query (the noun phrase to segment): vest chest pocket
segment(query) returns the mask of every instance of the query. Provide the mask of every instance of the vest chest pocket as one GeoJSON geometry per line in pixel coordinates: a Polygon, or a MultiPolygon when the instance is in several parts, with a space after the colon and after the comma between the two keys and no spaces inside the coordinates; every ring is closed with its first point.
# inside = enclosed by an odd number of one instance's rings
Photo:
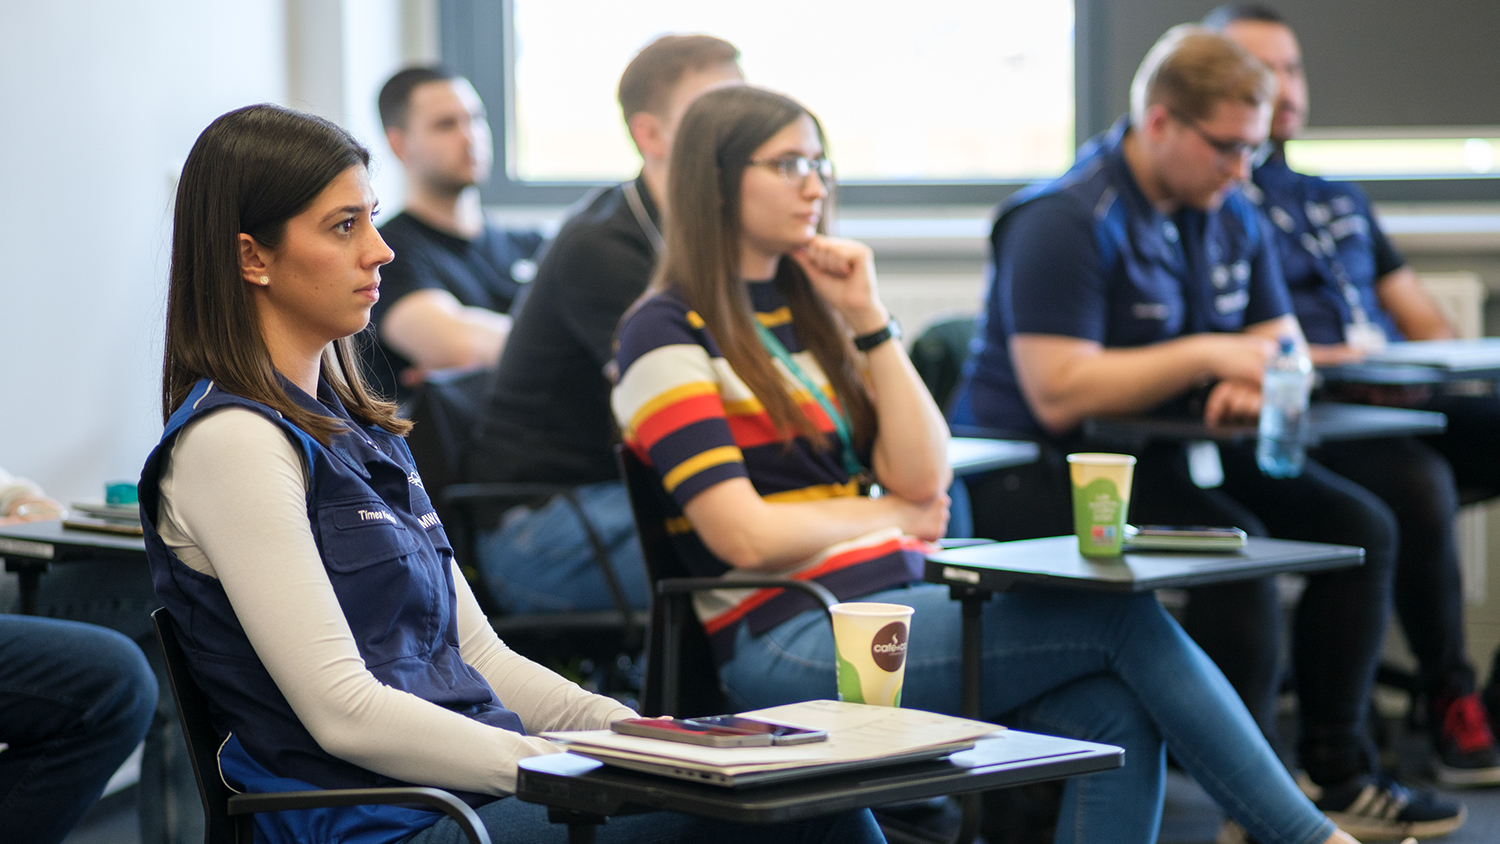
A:
{"type": "Polygon", "coordinates": [[[324,506],[318,512],[324,564],[334,571],[350,572],[415,552],[419,546],[419,542],[388,506],[376,499],[324,506]]]}

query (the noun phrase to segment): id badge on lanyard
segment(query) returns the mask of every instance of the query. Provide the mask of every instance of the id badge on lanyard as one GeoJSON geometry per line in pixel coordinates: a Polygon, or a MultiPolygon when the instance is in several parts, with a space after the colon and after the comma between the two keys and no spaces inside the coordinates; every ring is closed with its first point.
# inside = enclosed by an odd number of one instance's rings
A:
{"type": "Polygon", "coordinates": [[[1371,352],[1383,350],[1387,343],[1387,337],[1379,325],[1366,321],[1364,322],[1350,322],[1344,326],[1344,336],[1346,344],[1355,349],[1366,352],[1371,352]]]}
{"type": "MultiPolygon", "coordinates": [[[[1336,287],[1348,307],[1350,318],[1343,326],[1344,340],[1349,347],[1365,352],[1379,351],[1385,347],[1388,339],[1382,327],[1370,320],[1357,288],[1338,256],[1335,239],[1325,225],[1319,222],[1320,217],[1326,220],[1326,213],[1310,202],[1304,212],[1315,233],[1303,232],[1298,240],[1303,249],[1332,276],[1336,287]]],[[[1277,226],[1290,235],[1295,229],[1295,222],[1288,212],[1278,206],[1271,206],[1267,214],[1277,226]]]]}

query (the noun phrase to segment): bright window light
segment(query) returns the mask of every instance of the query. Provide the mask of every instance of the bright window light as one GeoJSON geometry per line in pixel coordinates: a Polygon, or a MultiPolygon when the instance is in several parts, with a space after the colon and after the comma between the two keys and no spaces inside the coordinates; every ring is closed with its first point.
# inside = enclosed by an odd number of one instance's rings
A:
{"type": "Polygon", "coordinates": [[[1297,170],[1331,178],[1350,179],[1460,179],[1500,177],[1500,126],[1410,129],[1321,130],[1287,144],[1288,163],[1297,170]]]}
{"type": "Polygon", "coordinates": [[[617,181],[633,175],[640,166],[614,98],[620,72],[640,48],[662,33],[709,33],[733,42],[742,51],[742,65],[749,83],[783,92],[805,104],[823,122],[841,181],[882,182],[917,181],[1024,180],[1061,173],[1072,161],[1074,150],[1074,17],[1072,0],[929,0],[916,15],[910,0],[764,0],[751,6],[695,0],[582,1],[514,0],[514,112],[508,166],[512,179],[543,182],[617,181]]]}

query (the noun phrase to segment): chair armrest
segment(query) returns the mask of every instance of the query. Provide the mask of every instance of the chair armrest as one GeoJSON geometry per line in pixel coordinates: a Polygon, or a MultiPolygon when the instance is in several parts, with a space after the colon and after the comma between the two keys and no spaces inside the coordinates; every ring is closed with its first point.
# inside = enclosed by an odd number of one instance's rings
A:
{"type": "Polygon", "coordinates": [[[375,804],[419,803],[441,810],[455,821],[472,844],[491,844],[491,840],[482,822],[472,808],[447,791],[425,787],[392,787],[386,788],[337,789],[290,792],[235,794],[227,800],[227,813],[231,816],[273,811],[375,804]]]}
{"type": "Polygon", "coordinates": [[[656,582],[657,595],[683,594],[714,589],[735,588],[788,588],[801,591],[818,601],[825,613],[831,616],[830,609],[839,600],[825,587],[817,582],[783,578],[768,577],[764,578],[736,578],[730,581],[720,578],[666,578],[656,582]]]}

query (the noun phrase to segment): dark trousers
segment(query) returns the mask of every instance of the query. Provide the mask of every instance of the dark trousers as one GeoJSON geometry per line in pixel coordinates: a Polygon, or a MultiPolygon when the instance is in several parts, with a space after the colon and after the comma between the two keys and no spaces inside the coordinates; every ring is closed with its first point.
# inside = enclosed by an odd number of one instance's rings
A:
{"type": "MultiPolygon", "coordinates": [[[[38,597],[38,613],[42,616],[97,625],[119,632],[134,641],[152,669],[160,689],[156,710],[145,739],[138,793],[139,828],[141,844],[195,844],[204,838],[204,817],[188,753],[165,674],[165,668],[149,613],[162,603],[156,598],[145,562],[102,560],[56,564],[41,579],[38,597]]],[[[17,601],[15,577],[0,577],[0,612],[10,611],[17,601]]]]}
{"type": "Polygon", "coordinates": [[[0,615],[0,741],[10,745],[0,753],[0,826],[6,840],[51,844],[61,841],[97,799],[112,774],[142,740],[155,708],[158,686],[139,648],[122,635],[96,626],[42,618],[0,615]]]}
{"type": "MultiPolygon", "coordinates": [[[[1338,784],[1370,769],[1365,719],[1381,646],[1389,619],[1397,528],[1392,512],[1372,493],[1311,460],[1297,478],[1271,479],[1259,472],[1251,445],[1220,447],[1225,482],[1217,489],[1199,489],[1189,478],[1184,448],[1174,443],[1147,447],[1137,465],[1129,517],[1136,523],[1235,525],[1254,535],[1359,546],[1366,550],[1365,565],[1308,576],[1306,588],[1293,614],[1291,651],[1293,673],[1299,696],[1300,736],[1298,757],[1312,779],[1322,785],[1338,784]]],[[[1275,578],[1260,579],[1191,590],[1183,627],[1220,666],[1268,737],[1274,736],[1275,700],[1280,684],[1281,616],[1275,578]]]]}
{"type": "Polygon", "coordinates": [[[1441,436],[1330,443],[1317,451],[1318,461],[1375,493],[1390,507],[1399,522],[1400,538],[1395,577],[1395,607],[1407,639],[1418,662],[1420,688],[1431,696],[1450,697],[1474,691],[1475,672],[1467,657],[1463,618],[1462,589],[1453,524],[1462,489],[1472,501],[1500,494],[1500,399],[1489,397],[1437,397],[1425,407],[1447,413],[1450,428],[1441,436]]]}

